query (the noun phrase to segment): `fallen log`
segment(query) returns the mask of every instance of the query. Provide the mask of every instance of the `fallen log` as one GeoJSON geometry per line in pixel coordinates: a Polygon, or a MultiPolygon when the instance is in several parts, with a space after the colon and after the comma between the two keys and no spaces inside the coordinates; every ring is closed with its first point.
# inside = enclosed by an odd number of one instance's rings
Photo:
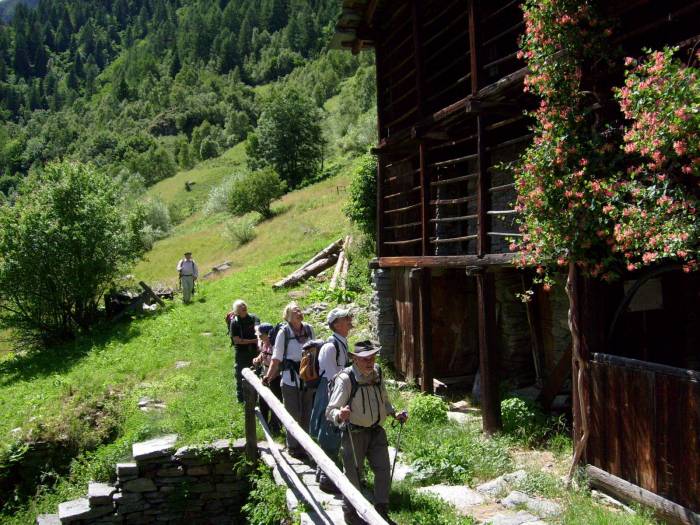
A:
{"type": "Polygon", "coordinates": [[[325,269],[336,264],[338,255],[332,254],[327,257],[316,261],[307,267],[300,269],[274,284],[273,289],[291,286],[319,273],[325,269]]]}
{"type": "Polygon", "coordinates": [[[307,261],[294,272],[295,273],[303,270],[319,260],[326,258],[332,254],[337,254],[341,249],[343,245],[343,240],[342,238],[335,241],[312,257],[312,258],[307,261]]]}
{"type": "Polygon", "coordinates": [[[343,243],[343,249],[341,249],[331,280],[328,288],[332,290],[336,288],[344,263],[345,257],[345,249],[347,242],[348,237],[346,236],[345,240],[343,243]]]}

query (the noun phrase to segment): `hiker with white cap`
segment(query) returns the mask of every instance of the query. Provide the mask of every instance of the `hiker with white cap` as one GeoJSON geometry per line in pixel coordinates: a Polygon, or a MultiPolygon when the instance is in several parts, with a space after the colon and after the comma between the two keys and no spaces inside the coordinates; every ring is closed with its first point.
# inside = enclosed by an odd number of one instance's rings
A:
{"type": "Polygon", "coordinates": [[[192,253],[188,251],[184,253],[184,258],[178,261],[176,268],[178,274],[179,280],[183,295],[183,302],[186,304],[190,303],[194,290],[195,283],[198,277],[198,269],[196,264],[192,257],[192,253]]]}
{"type": "MultiPolygon", "coordinates": [[[[339,373],[333,382],[333,387],[326,413],[328,420],[343,428],[342,439],[342,455],[345,474],[352,483],[359,489],[364,464],[367,459],[374,473],[374,497],[376,510],[387,522],[394,523],[388,516],[389,494],[391,479],[387,437],[382,424],[389,415],[404,423],[408,417],[405,412],[397,414],[389,399],[382,377],[382,372],[379,366],[374,363],[378,350],[368,341],[356,343],[350,355],[354,364],[339,373]]],[[[345,522],[352,525],[364,523],[346,498],[343,504],[345,522]]]]}
{"type": "MultiPolygon", "coordinates": [[[[328,383],[338,373],[351,364],[349,360],[347,336],[353,327],[353,316],[349,309],[335,308],[327,315],[327,324],[333,333],[322,347],[319,353],[319,371],[320,379],[317,390],[312,411],[309,431],[311,436],[317,440],[320,446],[331,459],[338,462],[341,442],[341,435],[338,428],[326,419],[325,414],[329,398],[328,383]]],[[[330,493],[337,493],[338,489],[319,467],[317,473],[320,489],[330,493]]]]}

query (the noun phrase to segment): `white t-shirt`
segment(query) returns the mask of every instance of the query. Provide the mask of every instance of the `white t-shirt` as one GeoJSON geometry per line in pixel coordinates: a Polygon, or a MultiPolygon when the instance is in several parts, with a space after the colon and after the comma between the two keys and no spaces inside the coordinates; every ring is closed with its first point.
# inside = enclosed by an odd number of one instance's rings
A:
{"type": "MultiPolygon", "coordinates": [[[[303,323],[304,329],[303,335],[298,338],[295,337],[292,328],[286,324],[282,326],[276,336],[272,358],[282,362],[284,357],[285,333],[286,332],[288,339],[286,358],[293,361],[300,362],[302,354],[302,346],[309,340],[314,338],[313,328],[308,323],[303,323]]],[[[298,378],[294,381],[289,370],[285,370],[282,374],[282,384],[299,387],[298,378]]],[[[282,367],[283,363],[279,365],[282,367]]]]}
{"type": "Polygon", "coordinates": [[[346,338],[334,332],[331,336],[338,341],[339,353],[336,353],[336,348],[333,342],[328,342],[323,345],[319,353],[319,374],[329,380],[333,378],[337,373],[343,369],[348,361],[348,343],[346,338]],[[336,361],[336,355],[338,356],[336,361]]]}

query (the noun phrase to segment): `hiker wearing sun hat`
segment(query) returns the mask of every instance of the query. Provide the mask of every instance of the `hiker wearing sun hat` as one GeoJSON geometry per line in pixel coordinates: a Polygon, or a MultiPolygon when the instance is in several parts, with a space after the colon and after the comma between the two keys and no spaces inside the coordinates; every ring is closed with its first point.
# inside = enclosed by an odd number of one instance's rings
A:
{"type": "MultiPolygon", "coordinates": [[[[312,411],[309,431],[311,436],[316,439],[323,450],[334,461],[339,462],[341,436],[339,429],[325,418],[325,414],[329,398],[328,382],[350,364],[347,338],[352,327],[353,316],[349,309],[335,308],[327,315],[327,324],[333,333],[319,351],[319,371],[320,379],[312,411]]],[[[318,468],[317,474],[320,490],[331,493],[337,493],[338,489],[328,477],[318,468]]]]}
{"type": "MultiPolygon", "coordinates": [[[[364,463],[367,458],[374,473],[374,490],[375,508],[389,523],[393,523],[388,516],[388,509],[390,482],[390,464],[387,437],[382,424],[389,415],[403,422],[407,419],[407,414],[403,413],[398,414],[390,402],[382,377],[382,372],[379,366],[374,363],[378,349],[367,340],[355,344],[350,353],[353,364],[339,373],[333,381],[333,388],[326,412],[327,419],[343,429],[342,438],[342,456],[345,473],[349,480],[359,489],[364,463]]],[[[344,499],[343,508],[346,523],[355,524],[363,523],[348,501],[344,499]]]]}
{"type": "Polygon", "coordinates": [[[198,269],[196,264],[192,257],[192,253],[188,251],[184,253],[184,258],[178,261],[176,269],[178,273],[180,285],[183,293],[183,302],[186,304],[190,302],[194,290],[194,286],[198,276],[198,269]]]}

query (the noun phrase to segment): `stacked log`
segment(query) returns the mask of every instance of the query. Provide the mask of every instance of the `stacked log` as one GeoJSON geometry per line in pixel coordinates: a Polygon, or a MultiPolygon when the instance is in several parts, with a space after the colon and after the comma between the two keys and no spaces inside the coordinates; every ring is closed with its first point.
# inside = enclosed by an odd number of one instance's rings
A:
{"type": "Polygon", "coordinates": [[[272,288],[280,288],[294,285],[320,273],[326,269],[336,264],[339,258],[339,253],[342,249],[344,243],[344,239],[339,239],[322,250],[296,270],[291,274],[274,284],[272,288]]]}
{"type": "Polygon", "coordinates": [[[349,268],[348,250],[352,241],[352,237],[349,234],[344,240],[342,249],[340,252],[333,275],[329,284],[331,290],[339,287],[344,290],[346,287],[347,276],[349,268]]]}

